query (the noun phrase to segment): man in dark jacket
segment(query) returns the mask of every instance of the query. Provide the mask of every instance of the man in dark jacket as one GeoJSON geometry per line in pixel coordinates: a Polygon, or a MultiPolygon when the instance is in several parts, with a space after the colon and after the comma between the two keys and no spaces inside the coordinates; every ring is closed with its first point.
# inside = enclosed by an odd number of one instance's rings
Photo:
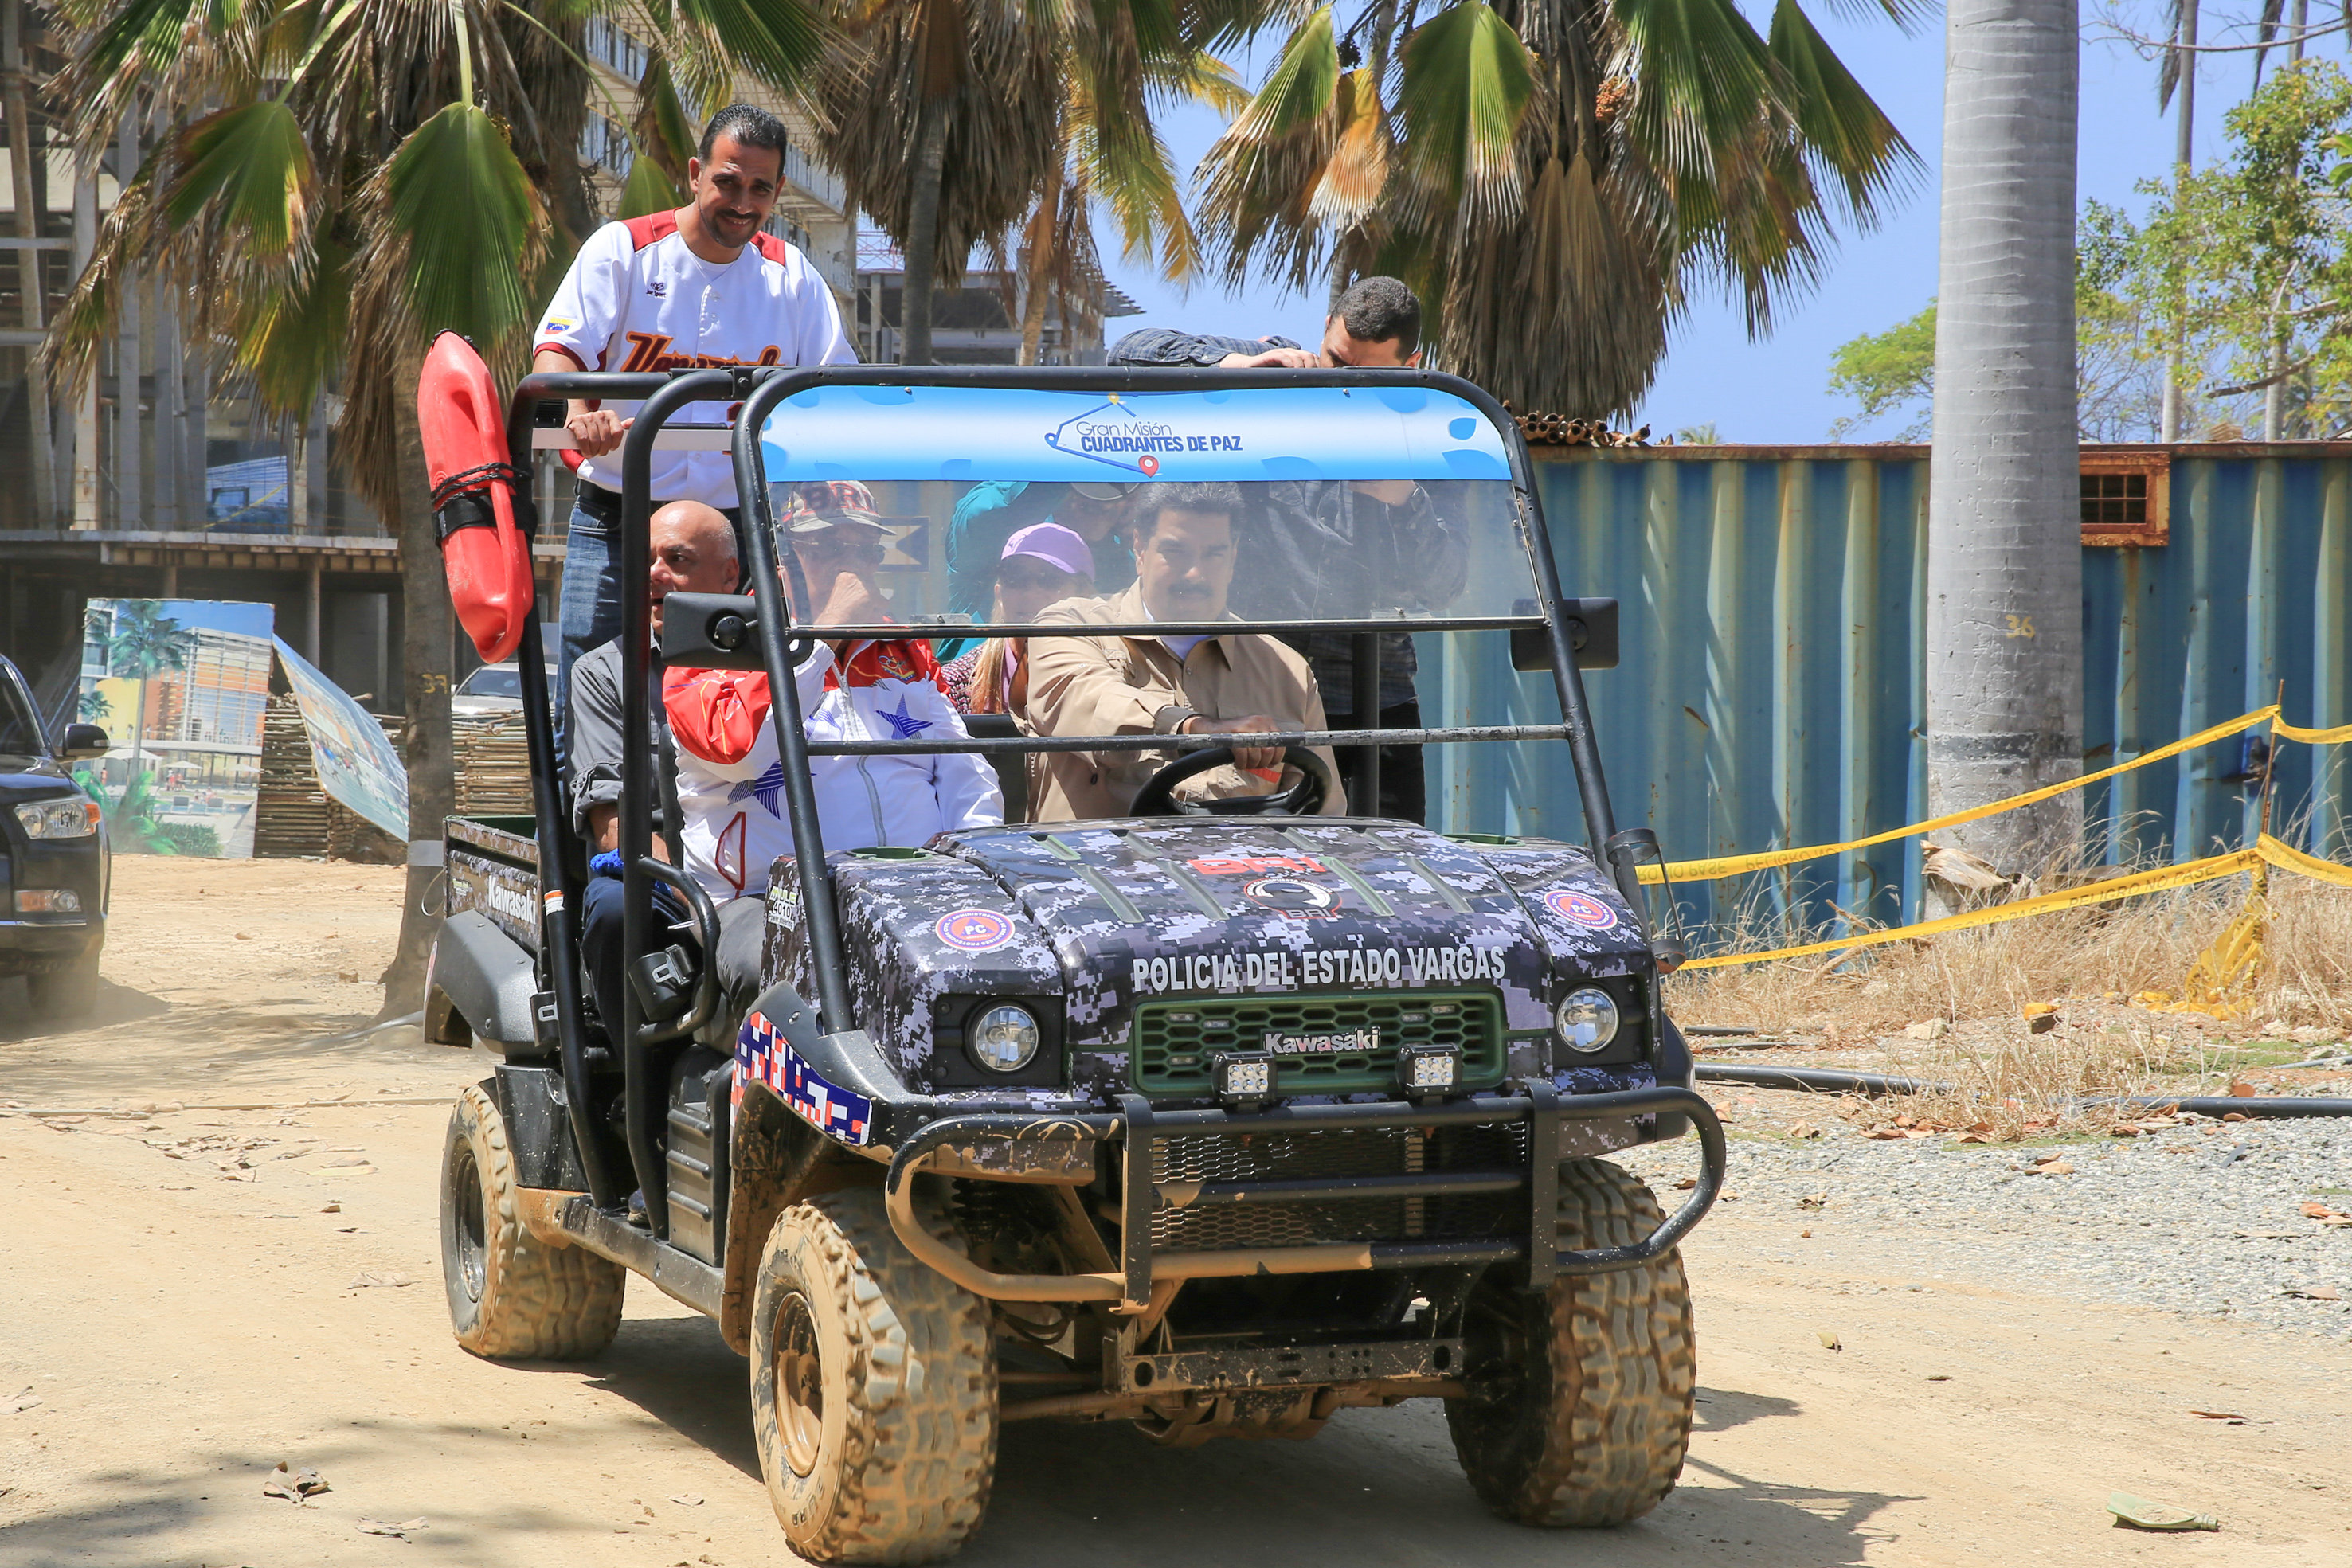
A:
{"type": "MultiPolygon", "coordinates": [[[[1438,612],[1462,592],[1468,574],[1465,527],[1433,505],[1430,491],[1408,480],[1351,482],[1284,481],[1245,486],[1253,508],[1249,544],[1255,556],[1234,594],[1236,612],[1258,620],[1349,618],[1395,607],[1438,612]]],[[[1420,364],[1421,304],[1409,287],[1392,277],[1361,278],[1342,294],[1327,320],[1319,351],[1276,336],[1252,341],[1152,328],[1129,334],[1111,348],[1107,362],[1117,365],[1190,365],[1231,369],[1340,367],[1408,369],[1420,364]]],[[[1359,811],[1419,822],[1426,816],[1421,747],[1381,747],[1380,800],[1372,801],[1358,786],[1361,752],[1349,747],[1339,752],[1343,779],[1359,811]]],[[[1340,633],[1313,633],[1297,642],[1314,671],[1332,728],[1370,723],[1356,716],[1352,637],[1340,633]]],[[[1411,634],[1394,631],[1381,636],[1378,728],[1417,728],[1422,723],[1415,685],[1416,661],[1411,634]]]]}

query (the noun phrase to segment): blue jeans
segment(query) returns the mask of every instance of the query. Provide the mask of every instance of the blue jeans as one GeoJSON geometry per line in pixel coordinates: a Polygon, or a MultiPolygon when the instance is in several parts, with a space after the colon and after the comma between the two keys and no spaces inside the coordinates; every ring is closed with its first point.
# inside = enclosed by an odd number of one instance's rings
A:
{"type": "MultiPolygon", "coordinates": [[[[569,684],[573,664],[585,653],[618,638],[622,632],[621,574],[613,549],[619,530],[616,496],[606,510],[614,514],[608,523],[576,505],[571,515],[561,591],[561,633],[555,689],[556,751],[568,779],[571,771],[568,747],[569,684]]],[[[720,508],[738,535],[739,559],[742,560],[740,508],[720,508]]]]}

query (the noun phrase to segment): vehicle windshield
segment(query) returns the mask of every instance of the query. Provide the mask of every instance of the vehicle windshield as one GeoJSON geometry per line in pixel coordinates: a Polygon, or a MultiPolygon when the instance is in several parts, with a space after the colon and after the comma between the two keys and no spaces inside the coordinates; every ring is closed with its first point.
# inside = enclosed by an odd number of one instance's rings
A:
{"type": "Polygon", "coordinates": [[[462,682],[458,689],[460,695],[475,696],[521,699],[521,691],[519,670],[512,665],[490,665],[478,668],[462,682]]]}
{"type": "Polygon", "coordinates": [[[1027,623],[1057,601],[1095,598],[1125,603],[1119,622],[1342,622],[1402,630],[1536,614],[1536,589],[1518,528],[1506,444],[1492,421],[1475,405],[1448,392],[1407,383],[1392,388],[1309,386],[1125,394],[962,386],[819,386],[783,400],[762,430],[761,454],[781,547],[791,546],[804,569],[829,573],[833,556],[860,553],[893,622],[932,626],[1027,623]],[[1150,549],[1174,563],[1139,580],[1138,555],[1150,549]]]}
{"type": "Polygon", "coordinates": [[[23,757],[45,755],[42,733],[36,713],[15,672],[0,664],[0,754],[23,757]]]}

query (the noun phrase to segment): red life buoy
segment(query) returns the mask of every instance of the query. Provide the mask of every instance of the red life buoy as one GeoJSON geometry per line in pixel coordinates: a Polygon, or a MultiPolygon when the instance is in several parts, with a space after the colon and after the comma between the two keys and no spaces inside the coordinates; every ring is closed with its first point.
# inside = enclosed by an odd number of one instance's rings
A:
{"type": "Polygon", "coordinates": [[[536,520],[526,468],[513,465],[508,447],[504,408],[486,365],[466,338],[446,329],[438,335],[425,360],[417,392],[419,422],[447,585],[457,616],[485,663],[500,663],[516,655],[535,591],[530,550],[536,520]]]}

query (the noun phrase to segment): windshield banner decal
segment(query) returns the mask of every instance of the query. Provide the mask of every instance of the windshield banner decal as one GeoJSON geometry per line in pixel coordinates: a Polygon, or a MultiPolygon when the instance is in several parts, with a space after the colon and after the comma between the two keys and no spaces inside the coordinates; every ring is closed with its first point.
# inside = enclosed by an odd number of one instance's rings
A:
{"type": "Polygon", "coordinates": [[[1412,385],[1393,387],[1287,387],[1128,394],[950,386],[820,386],[785,400],[761,433],[767,480],[773,483],[826,480],[1046,481],[1508,480],[1510,472],[1503,437],[1485,413],[1455,394],[1412,385]]]}

